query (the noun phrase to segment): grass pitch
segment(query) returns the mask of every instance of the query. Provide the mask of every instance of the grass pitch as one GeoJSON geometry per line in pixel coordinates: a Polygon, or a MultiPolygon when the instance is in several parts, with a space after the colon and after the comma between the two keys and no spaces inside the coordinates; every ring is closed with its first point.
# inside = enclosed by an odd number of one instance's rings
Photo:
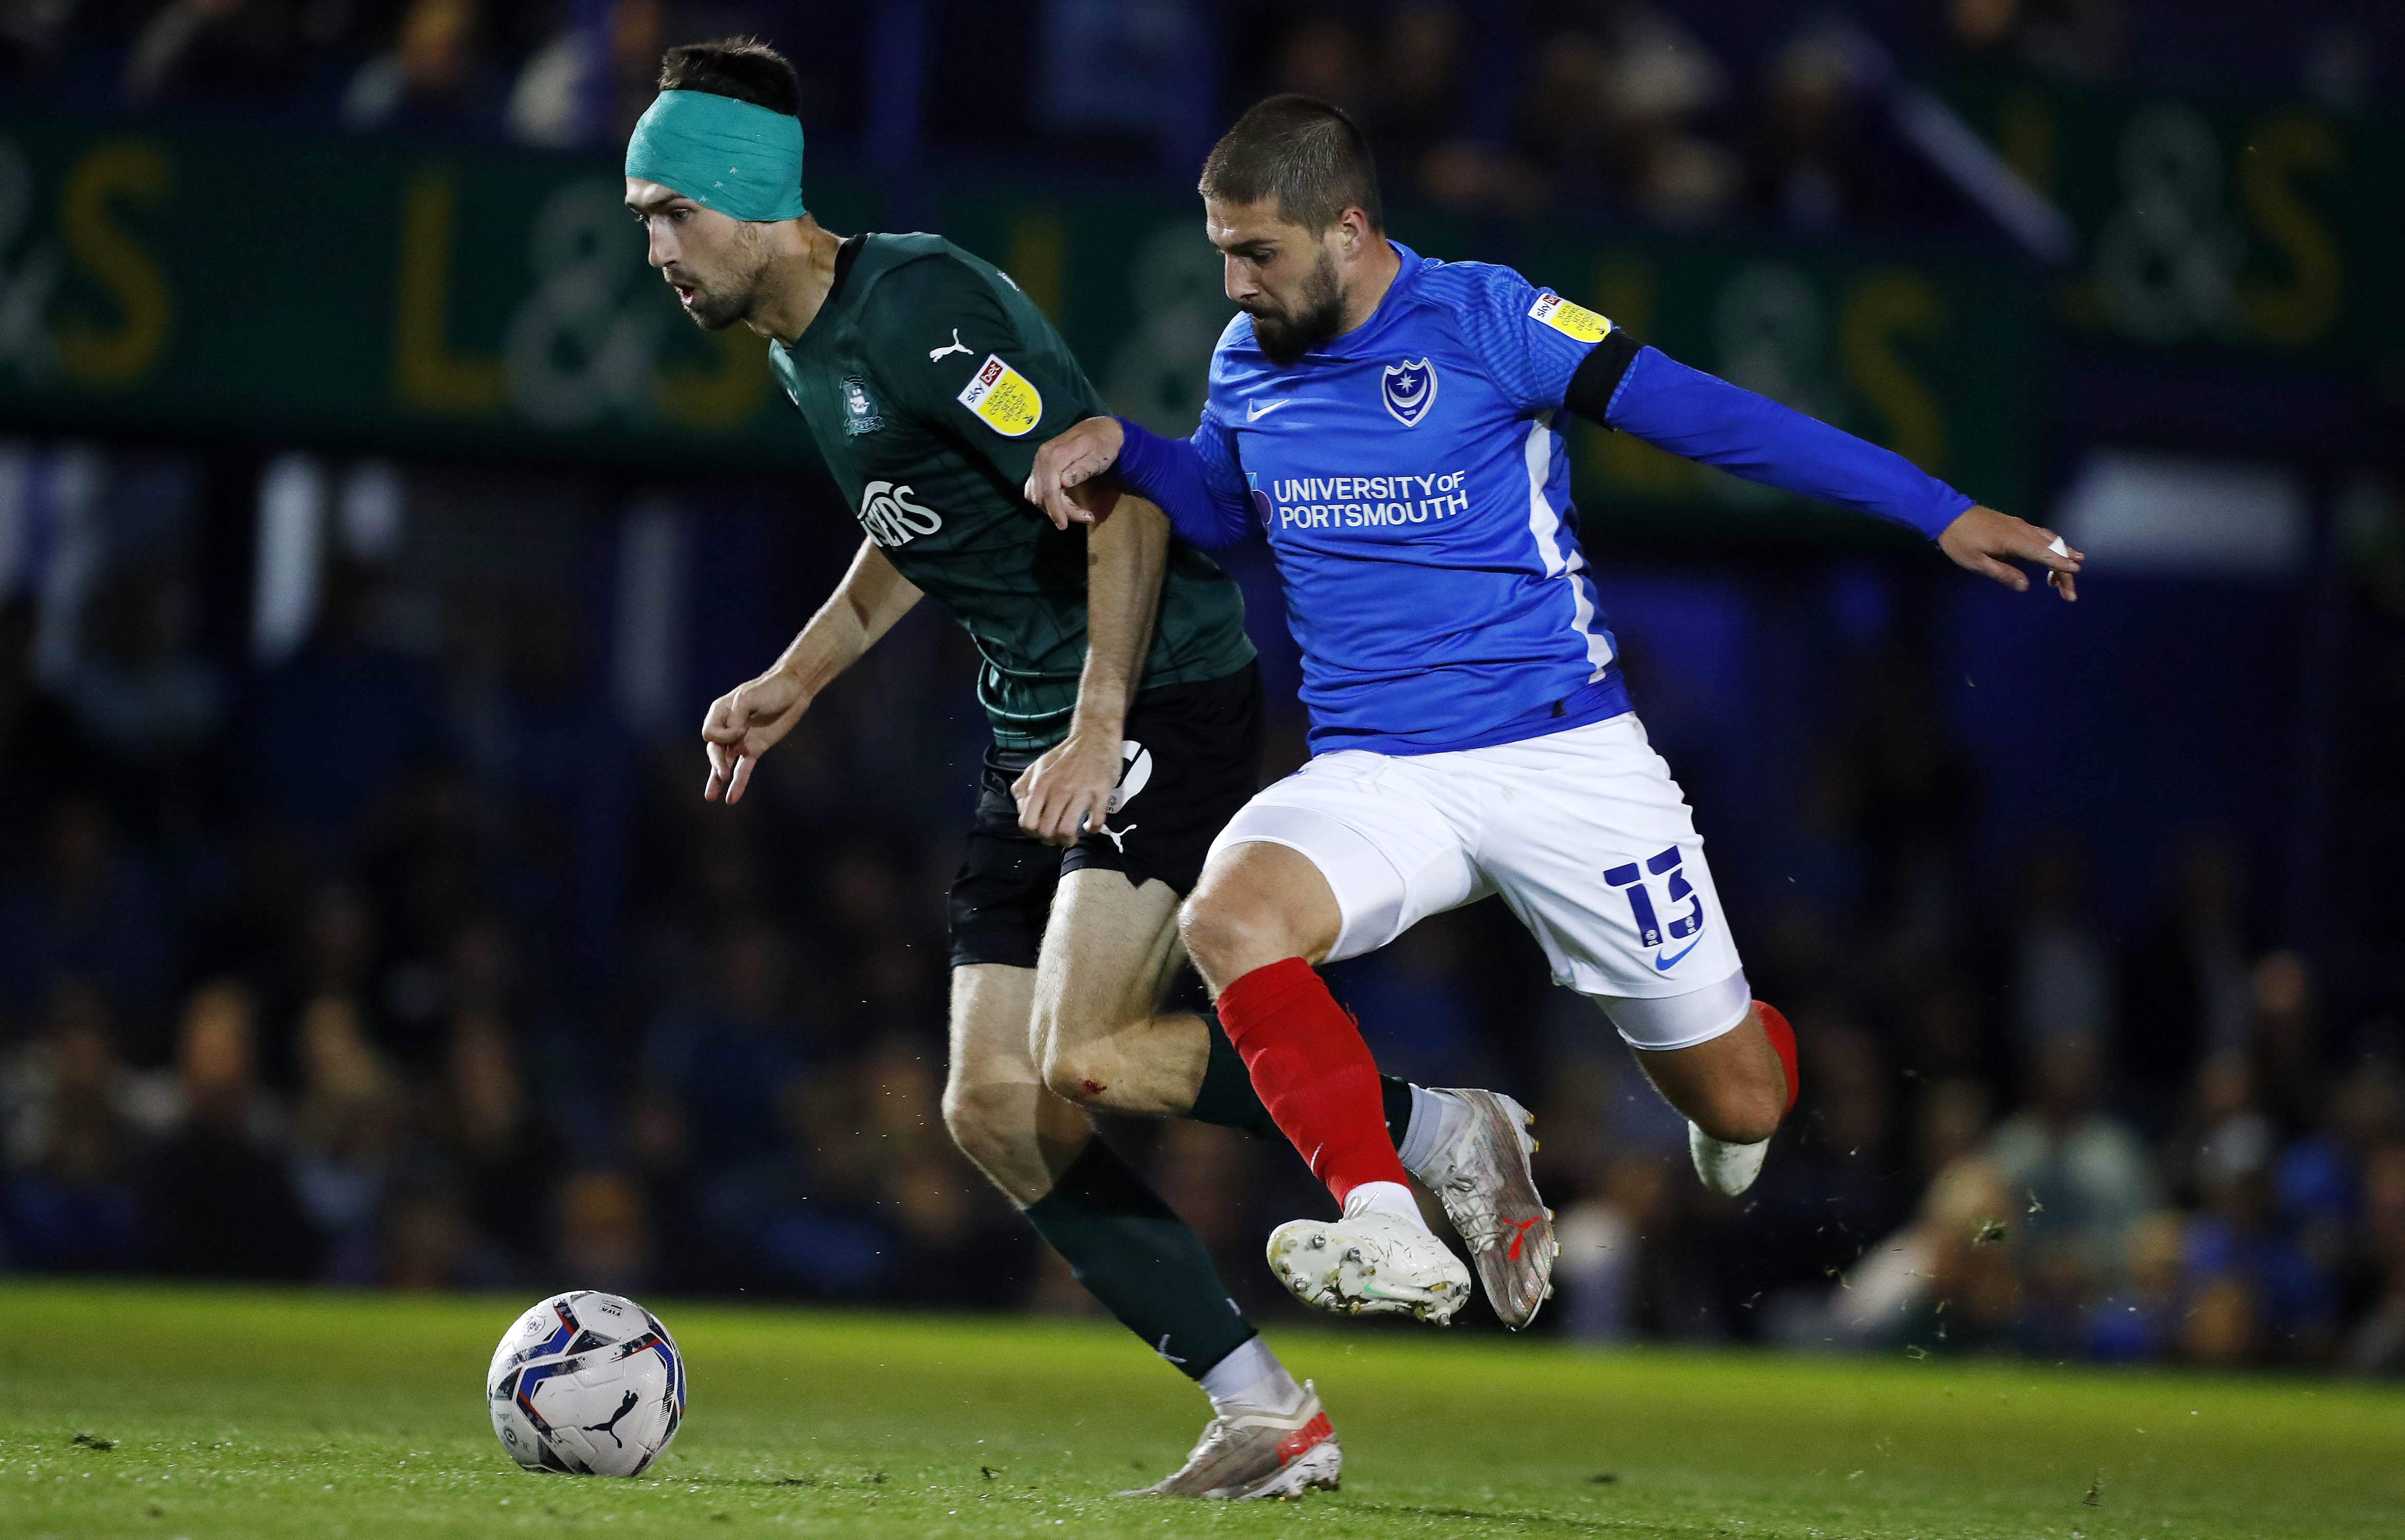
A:
{"type": "Polygon", "coordinates": [[[1343,1491],[1284,1505],[1114,1500],[1112,1490],[1154,1479],[1179,1463],[1206,1415],[1201,1397],[1113,1327],[682,1306],[660,1309],[688,1358],[693,1391],[684,1432],[653,1476],[635,1482],[527,1476],[509,1463],[488,1431],[480,1383],[492,1346],[527,1301],[5,1284],[0,1297],[0,1536],[216,1538],[831,1535],[1552,1535],[1802,1537],[2380,1537],[2405,1534],[2405,1395],[2377,1387],[1927,1362],[1808,1360],[1662,1351],[1597,1354],[1531,1341],[1449,1338],[1420,1329],[1281,1333],[1276,1345],[1298,1373],[1316,1377],[1346,1451],[1343,1491]]]}

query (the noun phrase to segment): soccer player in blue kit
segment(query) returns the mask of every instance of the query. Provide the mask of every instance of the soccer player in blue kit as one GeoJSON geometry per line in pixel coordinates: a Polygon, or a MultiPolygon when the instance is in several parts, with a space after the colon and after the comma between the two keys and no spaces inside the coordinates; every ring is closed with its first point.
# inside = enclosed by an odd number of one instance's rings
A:
{"type": "Polygon", "coordinates": [[[1292,1293],[1321,1309],[1446,1321],[1469,1295],[1469,1274],[1422,1222],[1386,1127],[1371,1056],[1312,965],[1371,952],[1433,913],[1498,894],[1545,949],[1555,982],[1594,999],[1663,1096],[1687,1118],[1699,1178],[1732,1196],[1750,1186],[1797,1090],[1793,1035],[1777,1010],[1752,998],[1684,797],[1635,714],[1581,547],[1558,414],[1564,411],[1743,477],[1911,526],[1962,567],[2024,591],[2029,562],[2069,601],[2083,558],[2046,530],[1982,506],[1893,454],[1667,357],[1595,314],[1499,266],[1425,259],[1385,237],[1370,147],[1342,110],[1302,96],[1259,103],[1215,147],[1201,177],[1208,236],[1223,254],[1228,296],[1240,307],[1215,351],[1202,422],[1189,440],[1166,440],[1111,416],[1081,421],[1040,450],[1025,492],[1060,524],[1086,518],[1066,492],[1103,472],[1167,511],[1179,536],[1208,549],[1267,534],[1301,653],[1313,759],[1251,801],[1220,833],[1182,917],[1183,938],[1270,1113],[1343,1209],[1339,1220],[1288,1222],[1269,1241],[1270,1264],[1292,1293]]]}

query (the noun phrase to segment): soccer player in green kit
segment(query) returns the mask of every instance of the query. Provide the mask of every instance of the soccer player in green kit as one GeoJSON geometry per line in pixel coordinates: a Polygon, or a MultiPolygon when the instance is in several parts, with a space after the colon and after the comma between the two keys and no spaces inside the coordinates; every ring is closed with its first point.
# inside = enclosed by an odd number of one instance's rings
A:
{"type": "MultiPolygon", "coordinates": [[[[946,1122],[955,1140],[1123,1323],[1206,1390],[1216,1414],[1186,1465],[1147,1492],[1217,1498],[1274,1497],[1336,1485],[1342,1454],[1314,1390],[1292,1379],[1227,1295],[1201,1241],[1092,1131],[1088,1108],[1206,1121],[1279,1137],[1240,1059],[1210,1019],[1160,1012],[1168,983],[1184,960],[1174,920],[1215,834],[1258,787],[1259,680],[1237,589],[1202,553],[1172,540],[1159,510],[1131,498],[1104,524],[1062,531],[1020,496],[1039,443],[1104,409],[1051,325],[1001,272],[931,234],[834,236],[805,212],[797,85],[787,62],[759,42],[732,40],[670,49],[656,99],[628,142],[626,203],[646,230],[650,259],[704,329],[743,323],[770,340],[771,364],[867,536],[838,588],[771,668],[714,702],[703,731],[711,765],[704,797],[739,800],[761,756],[791,731],[818,693],[927,595],[970,631],[983,658],[978,691],[993,729],[967,854],[950,890],[952,993],[946,1122]]],[[[1528,1239],[1496,1216],[1538,1209],[1519,1105],[1484,1090],[1428,1090],[1386,1079],[1390,1128],[1408,1169],[1446,1204],[1507,1323],[1524,1325],[1549,1290],[1551,1236],[1528,1239]]]]}

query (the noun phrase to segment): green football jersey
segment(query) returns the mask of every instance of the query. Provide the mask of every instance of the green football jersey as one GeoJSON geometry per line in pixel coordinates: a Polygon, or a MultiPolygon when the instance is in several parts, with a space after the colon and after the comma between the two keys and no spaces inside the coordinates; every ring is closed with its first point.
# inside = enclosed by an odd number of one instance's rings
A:
{"type": "MultiPolygon", "coordinates": [[[[1086,527],[1060,531],[1020,495],[1038,445],[1104,407],[1048,319],[998,269],[932,234],[879,235],[846,240],[824,305],[795,345],[770,344],[771,368],[805,420],[859,523],[902,575],[949,611],[973,637],[983,659],[978,689],[998,745],[1006,749],[1048,749],[1067,735],[1087,648],[1086,527]]],[[[1153,637],[1138,688],[1195,682],[1232,673],[1252,658],[1239,590],[1202,552],[1172,540],[1153,637]]]]}

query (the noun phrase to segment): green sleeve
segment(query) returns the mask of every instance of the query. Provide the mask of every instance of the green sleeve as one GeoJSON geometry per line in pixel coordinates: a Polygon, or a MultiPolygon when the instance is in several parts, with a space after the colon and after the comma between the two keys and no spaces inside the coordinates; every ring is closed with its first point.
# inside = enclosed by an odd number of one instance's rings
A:
{"type": "Polygon", "coordinates": [[[1015,490],[1029,476],[1036,448],[1075,423],[1104,411],[1098,397],[1049,319],[997,272],[960,257],[943,254],[908,262],[884,275],[869,310],[877,331],[870,352],[887,399],[963,448],[1015,490]]]}

